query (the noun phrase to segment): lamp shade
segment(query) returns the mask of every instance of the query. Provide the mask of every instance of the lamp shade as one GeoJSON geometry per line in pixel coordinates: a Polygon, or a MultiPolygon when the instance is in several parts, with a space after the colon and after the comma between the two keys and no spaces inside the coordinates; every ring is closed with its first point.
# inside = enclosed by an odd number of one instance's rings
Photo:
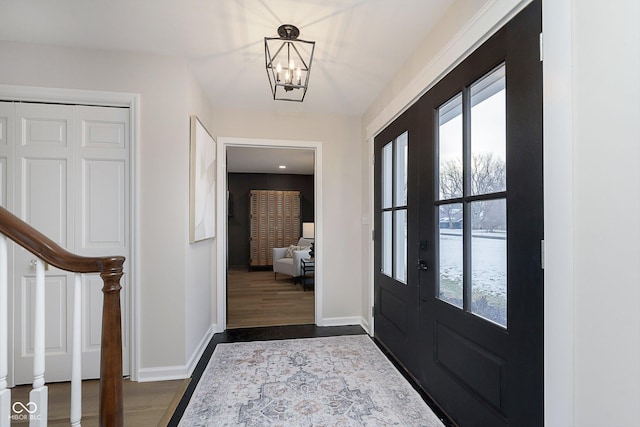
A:
{"type": "Polygon", "coordinates": [[[302,224],[302,237],[312,239],[314,238],[314,223],[312,222],[307,222],[302,224]]]}

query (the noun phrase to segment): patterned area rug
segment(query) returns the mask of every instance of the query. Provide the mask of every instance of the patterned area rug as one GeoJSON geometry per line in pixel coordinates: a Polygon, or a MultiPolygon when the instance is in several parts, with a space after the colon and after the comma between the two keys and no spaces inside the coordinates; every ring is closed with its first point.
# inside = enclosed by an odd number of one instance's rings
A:
{"type": "Polygon", "coordinates": [[[410,426],[443,426],[440,421],[416,392],[377,347],[367,335],[316,338],[225,344],[218,344],[181,420],[180,426],[410,426]]]}

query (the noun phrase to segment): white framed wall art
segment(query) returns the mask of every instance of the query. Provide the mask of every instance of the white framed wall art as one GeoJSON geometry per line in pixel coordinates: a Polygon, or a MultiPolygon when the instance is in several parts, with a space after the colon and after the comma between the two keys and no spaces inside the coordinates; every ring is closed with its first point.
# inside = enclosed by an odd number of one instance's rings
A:
{"type": "Polygon", "coordinates": [[[196,116],[191,116],[190,121],[191,126],[190,151],[190,243],[215,237],[215,177],[216,141],[196,116]]]}

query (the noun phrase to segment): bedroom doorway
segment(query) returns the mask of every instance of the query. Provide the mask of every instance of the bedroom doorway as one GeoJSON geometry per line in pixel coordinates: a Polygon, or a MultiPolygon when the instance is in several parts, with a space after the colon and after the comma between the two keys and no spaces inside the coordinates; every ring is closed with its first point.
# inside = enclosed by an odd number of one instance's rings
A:
{"type": "Polygon", "coordinates": [[[307,272],[306,287],[298,277],[301,273],[274,268],[273,248],[277,248],[276,263],[302,264],[300,260],[309,258],[309,241],[313,241],[316,250],[318,234],[316,177],[317,149],[288,141],[238,140],[234,138],[220,138],[221,158],[225,159],[224,170],[219,171],[224,191],[224,208],[217,211],[226,214],[220,221],[224,231],[223,248],[223,282],[218,281],[224,292],[218,292],[218,322],[224,320],[224,329],[231,328],[309,324],[316,323],[319,274],[307,272]],[[250,219],[262,214],[254,211],[256,206],[271,217],[263,216],[261,225],[250,219]],[[308,235],[309,224],[314,226],[315,234],[303,238],[303,225],[308,235]],[[258,201],[255,190],[265,190],[258,201]],[[287,251],[292,244],[299,252],[287,251]],[[280,259],[287,252],[291,253],[288,258],[280,259]],[[234,139],[233,143],[225,143],[227,139],[234,139]]]}

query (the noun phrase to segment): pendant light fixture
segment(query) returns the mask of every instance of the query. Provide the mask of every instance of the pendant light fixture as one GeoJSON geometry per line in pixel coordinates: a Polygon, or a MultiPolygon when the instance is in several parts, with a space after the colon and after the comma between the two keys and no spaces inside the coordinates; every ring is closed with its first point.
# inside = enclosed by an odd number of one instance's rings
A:
{"type": "Polygon", "coordinates": [[[307,91],[314,50],[316,42],[297,39],[300,33],[298,28],[292,25],[286,24],[280,26],[277,30],[279,37],[264,37],[266,68],[274,100],[303,101],[307,91]]]}

